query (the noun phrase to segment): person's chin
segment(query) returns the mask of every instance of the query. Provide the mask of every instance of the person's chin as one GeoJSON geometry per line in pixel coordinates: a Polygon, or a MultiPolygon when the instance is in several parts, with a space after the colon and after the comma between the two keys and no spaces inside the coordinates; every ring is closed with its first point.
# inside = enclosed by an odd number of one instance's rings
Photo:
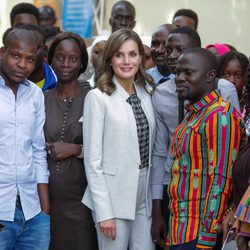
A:
{"type": "Polygon", "coordinates": [[[180,100],[186,100],[186,95],[182,93],[178,93],[177,91],[177,96],[178,100],[182,101],[180,100]]]}

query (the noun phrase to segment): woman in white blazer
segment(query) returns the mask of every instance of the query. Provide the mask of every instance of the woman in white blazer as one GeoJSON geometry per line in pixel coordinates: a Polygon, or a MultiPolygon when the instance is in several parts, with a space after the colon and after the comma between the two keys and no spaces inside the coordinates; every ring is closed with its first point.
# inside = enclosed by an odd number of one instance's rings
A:
{"type": "Polygon", "coordinates": [[[99,78],[97,82],[97,88],[89,92],[85,100],[83,125],[84,137],[84,159],[88,185],[82,202],[92,210],[98,234],[98,242],[100,250],[119,250],[136,249],[151,250],[155,248],[151,238],[150,232],[151,222],[151,195],[149,186],[150,180],[151,154],[155,131],[155,123],[150,93],[146,91],[146,83],[153,86],[152,79],[145,73],[143,65],[144,59],[144,48],[138,35],[131,30],[123,29],[113,33],[107,41],[104,53],[99,66],[99,78]]]}

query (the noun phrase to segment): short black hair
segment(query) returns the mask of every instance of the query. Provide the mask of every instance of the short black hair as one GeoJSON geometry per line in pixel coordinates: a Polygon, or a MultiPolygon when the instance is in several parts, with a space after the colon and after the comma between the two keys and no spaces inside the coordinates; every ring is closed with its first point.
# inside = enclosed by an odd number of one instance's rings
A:
{"type": "Polygon", "coordinates": [[[135,18],[136,14],[136,11],[134,6],[131,2],[124,0],[120,0],[118,1],[112,6],[111,13],[111,17],[112,17],[116,6],[120,5],[124,5],[128,6],[134,18],[135,18]]]}
{"type": "Polygon", "coordinates": [[[206,49],[197,47],[195,48],[186,49],[183,53],[182,56],[188,54],[195,54],[201,57],[201,64],[203,61],[206,66],[207,66],[208,70],[216,70],[217,72],[218,66],[217,60],[214,54],[206,49]]]}
{"type": "Polygon", "coordinates": [[[5,39],[4,42],[4,48],[7,49],[11,42],[15,41],[17,39],[22,40],[23,42],[31,44],[36,45],[37,49],[39,48],[36,42],[37,39],[36,38],[31,32],[30,30],[22,30],[18,28],[14,28],[7,34],[5,39]]]}
{"type": "Polygon", "coordinates": [[[5,44],[5,42],[7,35],[11,32],[13,28],[11,27],[6,30],[5,31],[2,37],[2,43],[5,44]]]}
{"type": "Polygon", "coordinates": [[[193,10],[189,9],[180,9],[174,14],[173,21],[176,17],[181,16],[186,16],[194,20],[195,24],[195,29],[197,29],[198,25],[198,16],[193,10]]]}
{"type": "Polygon", "coordinates": [[[45,34],[45,40],[52,38],[58,34],[62,32],[61,31],[59,27],[56,27],[52,26],[50,27],[46,27],[43,29],[45,34]]]}
{"type": "Polygon", "coordinates": [[[241,66],[243,73],[245,74],[247,71],[249,63],[248,59],[244,54],[237,51],[230,51],[222,55],[219,59],[218,76],[219,77],[221,77],[223,72],[230,61],[234,60],[238,60],[241,66]]]}
{"type": "Polygon", "coordinates": [[[48,5],[44,5],[46,6],[43,6],[39,8],[38,7],[39,13],[39,14],[44,12],[45,13],[49,14],[52,18],[55,18],[56,17],[54,9],[50,6],[48,5]]]}
{"type": "Polygon", "coordinates": [[[35,5],[28,3],[22,3],[15,5],[12,9],[10,14],[10,18],[11,26],[13,26],[14,21],[15,17],[19,14],[21,14],[25,13],[34,15],[37,20],[37,23],[39,23],[39,13],[38,9],[35,5]]]}
{"type": "Polygon", "coordinates": [[[187,35],[192,42],[195,43],[196,46],[194,47],[201,47],[201,40],[199,35],[197,31],[189,27],[183,26],[184,27],[179,27],[173,30],[169,33],[169,37],[172,34],[183,34],[187,35]]]}
{"type": "Polygon", "coordinates": [[[25,24],[21,25],[17,27],[14,28],[17,29],[23,29],[31,31],[36,31],[41,35],[43,40],[43,44],[45,44],[46,40],[45,39],[45,33],[44,31],[40,26],[31,24],[25,24]]]}

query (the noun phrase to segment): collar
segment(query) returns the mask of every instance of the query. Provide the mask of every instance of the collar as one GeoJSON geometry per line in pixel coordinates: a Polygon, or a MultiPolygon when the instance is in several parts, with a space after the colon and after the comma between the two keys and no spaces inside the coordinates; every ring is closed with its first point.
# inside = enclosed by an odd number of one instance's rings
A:
{"type": "MultiPolygon", "coordinates": [[[[130,96],[128,93],[122,86],[115,77],[114,75],[112,79],[113,82],[116,86],[116,88],[118,92],[122,97],[124,100],[127,100],[130,96]]],[[[136,84],[133,85],[135,85],[136,93],[138,89],[137,88],[136,84]]]]}
{"type": "MultiPolygon", "coordinates": [[[[26,79],[23,79],[25,80],[21,83],[19,84],[22,84],[26,86],[29,86],[30,85],[30,81],[26,79]]],[[[0,85],[6,85],[5,82],[4,78],[0,75],[0,85]]]]}
{"type": "Polygon", "coordinates": [[[192,111],[197,112],[204,108],[205,108],[213,103],[218,100],[220,96],[218,92],[218,90],[212,90],[208,95],[204,97],[200,100],[194,104],[189,104],[185,107],[188,111],[192,111]]]}
{"type": "Polygon", "coordinates": [[[157,83],[164,77],[159,71],[157,67],[158,66],[156,66],[152,68],[148,70],[147,69],[147,73],[153,78],[155,83],[157,83]]]}

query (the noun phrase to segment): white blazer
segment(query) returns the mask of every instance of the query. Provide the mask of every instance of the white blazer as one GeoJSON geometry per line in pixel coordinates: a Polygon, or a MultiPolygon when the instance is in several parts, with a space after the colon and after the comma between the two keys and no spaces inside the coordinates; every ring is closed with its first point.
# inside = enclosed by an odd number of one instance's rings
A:
{"type": "MultiPolygon", "coordinates": [[[[136,122],[132,108],[130,104],[125,101],[130,96],[113,76],[113,81],[116,85],[116,90],[109,96],[98,89],[91,90],[88,94],[85,100],[83,118],[84,161],[86,174],[88,182],[88,186],[83,197],[82,202],[92,210],[95,214],[96,223],[113,218],[135,220],[136,203],[139,175],[140,156],[136,122]]],[[[151,100],[151,96],[140,86],[135,83],[136,92],[141,101],[142,107],[149,123],[150,136],[149,147],[149,162],[146,191],[146,205],[148,216],[150,216],[152,207],[151,190],[149,186],[150,180],[151,159],[152,145],[154,145],[155,129],[155,122],[151,100]]]]}

